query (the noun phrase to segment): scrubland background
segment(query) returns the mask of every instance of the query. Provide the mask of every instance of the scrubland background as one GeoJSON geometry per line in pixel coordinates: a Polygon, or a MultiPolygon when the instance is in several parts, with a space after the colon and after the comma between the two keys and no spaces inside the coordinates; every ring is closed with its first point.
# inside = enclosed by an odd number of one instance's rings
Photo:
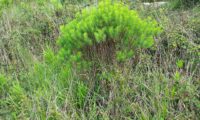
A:
{"type": "Polygon", "coordinates": [[[200,0],[177,0],[165,1],[168,3],[159,7],[149,6],[145,6],[142,2],[154,2],[154,0],[145,0],[141,1],[137,0],[120,0],[130,7],[129,8],[138,12],[140,18],[145,19],[148,17],[155,19],[162,30],[158,35],[154,36],[154,44],[151,48],[143,49],[137,49],[132,59],[129,60],[124,63],[105,65],[99,64],[97,72],[89,71],[81,74],[74,69],[69,73],[67,65],[63,63],[56,63],[57,55],[60,48],[57,41],[61,33],[60,26],[69,24],[75,18],[75,14],[83,9],[98,5],[97,0],[0,0],[0,119],[5,120],[24,120],[28,119],[33,120],[40,120],[46,119],[51,120],[78,119],[82,120],[86,119],[93,120],[100,119],[127,120],[131,119],[140,120],[198,120],[200,117],[200,17],[200,0]]]}

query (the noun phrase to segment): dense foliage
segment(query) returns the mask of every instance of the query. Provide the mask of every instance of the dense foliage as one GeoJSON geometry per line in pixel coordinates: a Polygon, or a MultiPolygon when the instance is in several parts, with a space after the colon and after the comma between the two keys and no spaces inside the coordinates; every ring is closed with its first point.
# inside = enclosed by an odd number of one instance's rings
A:
{"type": "MultiPolygon", "coordinates": [[[[66,25],[61,27],[61,36],[58,41],[59,45],[63,48],[62,51],[63,56],[68,59],[72,56],[79,54],[86,54],[86,52],[93,52],[90,54],[100,54],[100,57],[104,55],[112,61],[113,58],[110,56],[116,56],[118,60],[124,60],[132,57],[135,49],[138,48],[147,48],[153,45],[153,36],[160,30],[157,26],[156,22],[149,19],[145,20],[140,19],[138,15],[135,11],[129,9],[121,3],[113,3],[109,0],[102,2],[97,6],[90,8],[84,9],[81,13],[77,14],[75,19],[66,25]],[[112,49],[113,51],[109,50],[112,49]],[[107,46],[107,48],[104,47],[107,46]]],[[[95,57],[90,55],[89,57],[95,57]]]]}

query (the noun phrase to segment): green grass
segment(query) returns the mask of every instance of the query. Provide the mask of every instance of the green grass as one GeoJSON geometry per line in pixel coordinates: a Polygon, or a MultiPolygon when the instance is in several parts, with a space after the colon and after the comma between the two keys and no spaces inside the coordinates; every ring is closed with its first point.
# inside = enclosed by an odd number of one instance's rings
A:
{"type": "Polygon", "coordinates": [[[19,4],[15,4],[10,7],[4,8],[0,20],[0,102],[0,119],[11,120],[37,119],[40,120],[46,119],[51,120],[74,119],[95,119],[114,119],[159,120],[169,120],[173,119],[178,120],[198,120],[200,117],[200,73],[199,68],[200,62],[199,55],[199,45],[200,37],[199,32],[200,28],[199,23],[200,17],[199,6],[185,10],[172,11],[168,8],[162,8],[154,9],[150,8],[144,9],[139,6],[136,8],[141,17],[151,16],[157,20],[163,31],[161,34],[155,37],[156,42],[152,48],[146,49],[138,49],[135,56],[124,63],[118,63],[116,62],[112,65],[98,64],[98,69],[94,68],[84,70],[80,72],[75,69],[68,66],[67,61],[61,62],[57,52],[59,48],[56,44],[56,40],[59,35],[59,26],[67,23],[74,18],[74,14],[80,9],[81,4],[67,3],[62,5],[62,9],[55,8],[53,3],[43,2],[47,4],[38,3],[34,2],[26,2],[19,4]]]}
{"type": "Polygon", "coordinates": [[[171,4],[171,8],[176,9],[180,9],[180,8],[184,9],[193,7],[200,3],[200,0],[170,0],[171,4]]]}

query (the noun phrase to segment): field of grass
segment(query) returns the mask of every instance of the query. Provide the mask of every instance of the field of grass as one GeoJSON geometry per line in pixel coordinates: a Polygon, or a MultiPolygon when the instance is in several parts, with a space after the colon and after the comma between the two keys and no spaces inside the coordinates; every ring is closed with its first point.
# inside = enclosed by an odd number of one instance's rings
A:
{"type": "Polygon", "coordinates": [[[176,0],[176,2],[170,2],[160,7],[144,6],[141,1],[120,0],[124,3],[113,2],[109,7],[98,7],[106,1],[100,2],[92,0],[0,0],[0,120],[81,120],[162,120],[199,120],[200,116],[200,5],[198,0],[194,0],[193,4],[184,5],[187,0],[176,0]],[[123,26],[118,30],[107,34],[102,33],[103,29],[115,24],[114,21],[123,26]],[[127,38],[130,35],[134,35],[135,39],[127,38]],[[132,46],[131,42],[135,43],[138,38],[140,41],[132,46]],[[104,19],[111,22],[107,25],[104,19]],[[151,44],[151,36],[155,44],[151,44]],[[120,14],[127,17],[120,18],[120,14]],[[78,14],[81,10],[86,11],[78,14]],[[115,7],[111,5],[116,3],[115,7]],[[83,43],[92,41],[92,43],[83,43]],[[87,41],[83,41],[88,37],[87,41]],[[107,17],[104,17],[101,12],[107,17]],[[123,10],[127,12],[120,12],[123,10]]]}

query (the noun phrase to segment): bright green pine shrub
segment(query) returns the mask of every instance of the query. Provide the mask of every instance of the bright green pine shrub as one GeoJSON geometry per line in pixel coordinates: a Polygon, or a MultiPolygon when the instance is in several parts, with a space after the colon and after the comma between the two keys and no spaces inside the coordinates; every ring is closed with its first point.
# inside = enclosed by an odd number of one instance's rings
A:
{"type": "Polygon", "coordinates": [[[161,30],[157,27],[157,23],[149,18],[143,21],[138,15],[136,11],[130,9],[123,4],[119,2],[114,2],[109,0],[105,0],[99,3],[98,6],[87,8],[81,12],[76,15],[75,19],[68,24],[61,27],[61,35],[57,43],[61,46],[60,54],[63,59],[74,62],[75,61],[94,60],[106,60],[109,62],[116,59],[119,61],[123,61],[126,60],[134,55],[135,49],[140,48],[147,48],[152,46],[154,42],[153,36],[161,30]]]}

